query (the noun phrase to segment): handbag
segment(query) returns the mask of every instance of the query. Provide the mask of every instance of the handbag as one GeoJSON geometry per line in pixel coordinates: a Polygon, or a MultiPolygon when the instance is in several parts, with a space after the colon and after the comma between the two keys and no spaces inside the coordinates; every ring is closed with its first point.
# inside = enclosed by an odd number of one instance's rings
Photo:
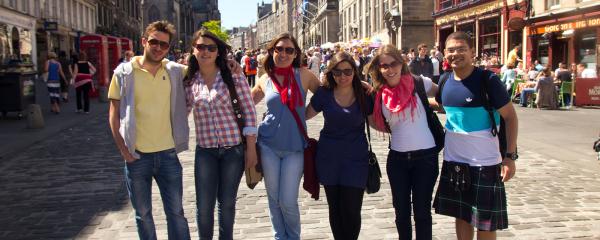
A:
{"type": "MultiPolygon", "coordinates": [[[[240,136],[242,136],[242,142],[246,148],[247,143],[243,135],[243,129],[245,121],[243,112],[242,111],[238,95],[235,89],[234,83],[230,83],[226,81],[224,81],[228,89],[229,94],[237,124],[240,132],[240,136]]],[[[257,184],[261,181],[263,177],[261,163],[261,157],[259,149],[258,142],[256,143],[257,163],[255,167],[246,167],[244,171],[246,178],[246,184],[250,189],[254,189],[257,184]]]]}
{"type": "Polygon", "coordinates": [[[599,139],[595,141],[593,147],[594,151],[600,153],[600,137],[599,139]]]}
{"type": "Polygon", "coordinates": [[[317,150],[317,145],[318,143],[316,139],[308,137],[307,132],[303,125],[297,112],[297,111],[291,109],[287,103],[288,108],[292,114],[297,124],[299,130],[301,131],[304,138],[307,143],[307,146],[304,150],[304,176],[303,189],[310,193],[313,199],[318,200],[319,198],[320,188],[319,183],[316,172],[316,165],[315,161],[317,150]]]}
{"type": "Polygon", "coordinates": [[[369,130],[368,120],[365,114],[365,124],[367,132],[369,150],[368,148],[368,171],[366,187],[366,192],[369,194],[375,193],[380,190],[381,182],[381,176],[382,178],[380,167],[376,155],[372,150],[370,128],[369,130]]]}

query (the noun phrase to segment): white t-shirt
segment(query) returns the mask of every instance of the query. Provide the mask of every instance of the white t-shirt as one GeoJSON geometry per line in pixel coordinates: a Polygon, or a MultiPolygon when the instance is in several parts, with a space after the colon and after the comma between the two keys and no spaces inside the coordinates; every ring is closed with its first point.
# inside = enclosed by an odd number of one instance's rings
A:
{"type": "MultiPolygon", "coordinates": [[[[384,116],[390,124],[391,132],[391,141],[390,148],[395,151],[401,152],[405,152],[432,148],[436,146],[435,141],[428,126],[425,109],[417,93],[415,95],[417,102],[417,107],[414,111],[413,117],[411,119],[411,109],[407,108],[402,112],[391,116],[389,109],[383,105],[382,110],[384,116]]],[[[426,77],[422,77],[425,87],[425,91],[428,92],[432,86],[432,80],[426,77]]]]}
{"type": "Polygon", "coordinates": [[[588,68],[584,70],[581,73],[581,78],[596,78],[598,77],[596,71],[592,70],[594,69],[588,68]]]}
{"type": "Polygon", "coordinates": [[[320,69],[320,65],[321,59],[318,57],[314,55],[309,59],[309,70],[315,74],[317,76],[319,76],[320,69]]]}
{"type": "Polygon", "coordinates": [[[433,76],[438,76],[440,75],[439,68],[440,70],[439,66],[440,62],[439,61],[436,57],[432,57],[431,59],[433,66],[433,76]]]}

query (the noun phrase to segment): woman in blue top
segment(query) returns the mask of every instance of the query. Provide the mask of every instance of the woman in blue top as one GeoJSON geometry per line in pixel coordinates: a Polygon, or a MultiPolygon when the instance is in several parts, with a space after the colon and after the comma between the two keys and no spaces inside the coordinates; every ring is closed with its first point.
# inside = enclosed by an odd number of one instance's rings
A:
{"type": "Polygon", "coordinates": [[[324,118],[324,126],[320,134],[317,150],[316,163],[317,175],[320,183],[324,186],[329,207],[329,219],[334,239],[357,239],[361,228],[361,211],[363,195],[367,180],[368,166],[368,150],[365,132],[365,120],[367,115],[371,116],[373,103],[372,99],[368,97],[361,83],[360,75],[352,57],[348,53],[340,52],[332,57],[326,73],[326,80],[323,87],[319,88],[312,98],[307,110],[306,118],[310,119],[322,111],[324,118]]]}
{"type": "Polygon", "coordinates": [[[269,205],[271,219],[275,239],[300,239],[300,216],[298,204],[298,190],[304,166],[303,157],[303,151],[307,144],[292,112],[296,113],[304,129],[306,128],[305,119],[305,99],[307,90],[315,93],[320,84],[316,76],[309,70],[305,68],[300,68],[302,52],[296,40],[289,33],[282,33],[269,43],[263,65],[266,73],[258,81],[253,89],[252,94],[255,104],[266,98],[267,111],[263,120],[259,125],[258,134],[258,142],[269,205]]]}
{"type": "Polygon", "coordinates": [[[57,55],[53,52],[48,52],[48,59],[44,66],[44,72],[48,74],[47,81],[46,83],[50,98],[51,106],[51,112],[58,114],[60,111],[59,103],[60,99],[60,82],[61,76],[64,80],[65,76],[60,63],[57,59],[57,55]]]}

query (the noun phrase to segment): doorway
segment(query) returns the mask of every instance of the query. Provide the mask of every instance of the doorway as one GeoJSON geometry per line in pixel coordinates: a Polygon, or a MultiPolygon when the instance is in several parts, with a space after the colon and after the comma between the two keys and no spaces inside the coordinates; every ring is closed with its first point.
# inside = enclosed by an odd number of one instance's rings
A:
{"type": "Polygon", "coordinates": [[[552,69],[554,69],[558,68],[558,64],[561,63],[568,63],[569,49],[568,47],[569,43],[569,38],[555,38],[552,44],[552,69]]]}

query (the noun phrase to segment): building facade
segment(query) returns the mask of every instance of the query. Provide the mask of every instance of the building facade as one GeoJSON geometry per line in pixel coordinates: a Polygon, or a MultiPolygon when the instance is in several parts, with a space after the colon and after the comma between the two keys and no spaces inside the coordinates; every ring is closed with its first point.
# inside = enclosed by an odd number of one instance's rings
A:
{"type": "MultiPolygon", "coordinates": [[[[175,25],[177,33],[173,40],[171,38],[171,44],[175,47],[171,48],[176,52],[181,51],[189,51],[191,37],[196,29],[197,30],[201,24],[201,20],[206,18],[199,18],[195,10],[198,2],[207,2],[205,1],[179,0],[144,0],[142,6],[142,11],[143,27],[147,26],[149,23],[160,20],[167,20],[175,25]]],[[[205,10],[202,8],[198,10],[205,10]]]]}
{"type": "Polygon", "coordinates": [[[0,1],[0,68],[3,68],[11,62],[18,62],[29,63],[37,65],[37,54],[36,23],[36,15],[40,15],[36,11],[34,1],[21,1],[18,5],[16,1],[0,1]]]}
{"type": "Polygon", "coordinates": [[[196,20],[196,27],[200,27],[205,22],[213,20],[217,20],[220,21],[221,19],[220,11],[218,9],[218,0],[192,0],[192,8],[194,13],[194,17],[196,20]]]}
{"type": "Polygon", "coordinates": [[[257,6],[257,22],[256,24],[257,28],[257,32],[256,43],[257,47],[264,49],[267,45],[271,39],[273,39],[278,32],[275,26],[276,16],[276,12],[277,12],[276,8],[277,4],[275,3],[267,3],[267,5],[263,2],[257,6]]]}
{"type": "Polygon", "coordinates": [[[558,63],[582,63],[586,64],[587,68],[595,69],[597,73],[600,72],[600,68],[598,64],[600,57],[598,53],[600,49],[600,2],[588,0],[550,0],[548,1],[534,1],[532,5],[532,15],[529,19],[528,25],[524,31],[527,34],[525,48],[525,61],[539,60],[543,64],[547,64],[554,69],[558,67],[558,63]]]}
{"type": "Polygon", "coordinates": [[[339,6],[340,1],[332,0],[318,0],[317,5],[316,12],[309,28],[308,34],[308,38],[307,42],[311,45],[317,46],[325,43],[330,42],[334,43],[340,41],[340,29],[339,6]]]}
{"type": "Polygon", "coordinates": [[[504,0],[436,0],[435,3],[434,19],[435,23],[435,40],[442,50],[445,46],[445,39],[452,33],[456,31],[461,31],[465,32],[472,37],[472,43],[476,50],[476,55],[480,57],[486,56],[499,59],[499,63],[503,62],[503,56],[506,51],[506,47],[503,47],[505,32],[504,30],[507,26],[505,22],[504,0]]]}
{"type": "Polygon", "coordinates": [[[118,1],[112,0],[97,0],[97,24],[95,32],[99,34],[130,38],[132,40],[135,50],[137,51],[141,50],[141,33],[144,26],[142,24],[142,0],[122,0],[118,1]]]}

